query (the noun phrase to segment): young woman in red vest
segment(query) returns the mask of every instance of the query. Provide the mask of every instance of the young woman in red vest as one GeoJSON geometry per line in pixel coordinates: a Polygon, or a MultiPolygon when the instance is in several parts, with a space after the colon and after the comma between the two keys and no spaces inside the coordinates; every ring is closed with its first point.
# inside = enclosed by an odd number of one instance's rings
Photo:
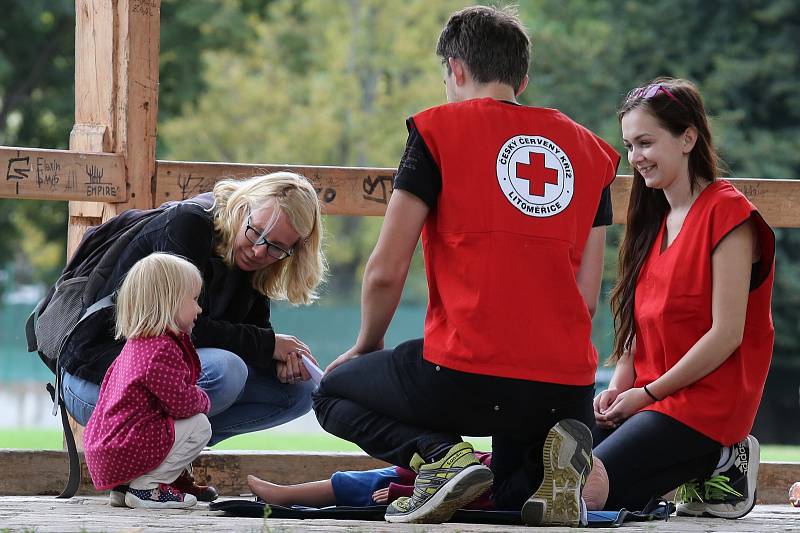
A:
{"type": "Polygon", "coordinates": [[[681,485],[679,514],[738,518],[748,513],[754,505],[759,457],[758,441],[749,434],[757,411],[771,359],[774,336],[770,307],[773,279],[774,235],[754,206],[726,180],[717,179],[718,163],[700,93],[686,80],[662,78],[629,93],[619,113],[623,139],[634,174],[625,238],[620,251],[620,276],[611,298],[617,328],[612,358],[617,367],[608,389],[595,397],[595,454],[605,466],[610,487],[606,508],[641,508],[651,496],[660,496],[681,485]]]}

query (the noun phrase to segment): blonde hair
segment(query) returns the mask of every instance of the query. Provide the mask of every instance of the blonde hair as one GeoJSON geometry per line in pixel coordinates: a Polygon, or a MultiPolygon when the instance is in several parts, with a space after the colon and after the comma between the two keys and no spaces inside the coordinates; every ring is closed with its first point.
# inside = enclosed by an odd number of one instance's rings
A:
{"type": "Polygon", "coordinates": [[[317,298],[316,289],[323,279],[327,268],[322,251],[323,232],[319,202],[315,189],[305,177],[291,172],[278,172],[242,180],[228,179],[217,182],[213,189],[214,203],[214,228],[217,235],[216,253],[220,255],[228,266],[234,266],[236,238],[249,212],[271,205],[279,207],[300,237],[292,255],[253,273],[252,283],[255,290],[273,300],[287,300],[293,304],[309,304],[317,298]]]}
{"type": "Polygon", "coordinates": [[[202,277],[197,267],[184,258],[166,253],[153,253],[136,262],[126,275],[117,295],[115,338],[149,337],[162,335],[166,330],[180,331],[176,318],[183,300],[202,285],[202,277]]]}

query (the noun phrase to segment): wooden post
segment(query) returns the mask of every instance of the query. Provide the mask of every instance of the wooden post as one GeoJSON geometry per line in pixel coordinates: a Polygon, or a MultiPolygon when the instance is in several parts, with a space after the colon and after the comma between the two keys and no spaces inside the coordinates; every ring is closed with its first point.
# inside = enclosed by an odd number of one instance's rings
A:
{"type": "MultiPolygon", "coordinates": [[[[70,150],[86,152],[113,152],[122,155],[125,163],[126,202],[120,204],[81,202],[70,202],[67,253],[70,258],[87,228],[113,217],[117,212],[131,207],[152,208],[156,163],[155,154],[158,99],[160,33],[160,0],[76,0],[75,101],[75,123],[70,136],[70,150]]],[[[82,429],[75,424],[77,444],[82,448],[82,429]]]]}

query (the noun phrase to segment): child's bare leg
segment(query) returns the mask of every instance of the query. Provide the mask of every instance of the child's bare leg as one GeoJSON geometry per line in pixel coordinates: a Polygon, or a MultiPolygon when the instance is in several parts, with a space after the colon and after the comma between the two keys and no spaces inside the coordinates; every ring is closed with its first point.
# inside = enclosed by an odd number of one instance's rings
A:
{"type": "Polygon", "coordinates": [[[336,504],[331,480],[328,479],[293,485],[280,485],[269,482],[248,474],[247,481],[248,485],[254,494],[262,498],[265,502],[284,506],[299,505],[314,507],[323,507],[336,504]]]}
{"type": "Polygon", "coordinates": [[[588,476],[583,491],[582,496],[586,504],[588,510],[602,510],[607,500],[609,491],[609,482],[607,472],[601,460],[597,457],[593,455],[593,466],[592,470],[588,476]]]}

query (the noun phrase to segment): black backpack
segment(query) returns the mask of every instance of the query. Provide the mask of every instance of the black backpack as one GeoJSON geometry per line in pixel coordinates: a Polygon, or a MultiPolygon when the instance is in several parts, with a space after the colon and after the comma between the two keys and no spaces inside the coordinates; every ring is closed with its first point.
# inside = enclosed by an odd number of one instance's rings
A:
{"type": "MultiPolygon", "coordinates": [[[[61,418],[70,460],[70,472],[66,487],[57,498],[70,498],[77,492],[81,479],[80,464],[72,432],[68,420],[60,385],[60,356],[70,337],[79,324],[100,310],[114,305],[114,293],[104,296],[100,294],[109,279],[120,256],[147,223],[181,202],[168,202],[157,208],[148,210],[130,209],[87,231],[61,275],[45,296],[36,306],[26,322],[25,326],[28,351],[36,351],[41,359],[55,375],[55,387],[48,382],[47,389],[54,403],[53,416],[61,409],[61,418]]],[[[213,197],[209,192],[187,201],[209,210],[213,205],[213,197]]]]}

